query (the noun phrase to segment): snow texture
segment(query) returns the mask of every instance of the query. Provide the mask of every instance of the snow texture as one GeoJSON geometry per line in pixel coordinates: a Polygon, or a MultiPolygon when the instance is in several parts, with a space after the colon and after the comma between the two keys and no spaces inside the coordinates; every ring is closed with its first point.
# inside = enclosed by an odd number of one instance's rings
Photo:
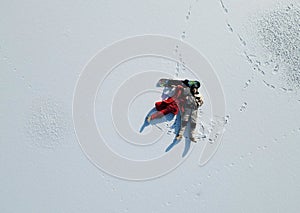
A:
{"type": "MultiPolygon", "coordinates": [[[[238,1],[228,0],[206,1],[142,1],[138,0],[120,1],[12,1],[4,0],[0,9],[1,16],[0,23],[0,169],[1,173],[0,190],[0,212],[41,212],[45,213],[60,212],[114,212],[147,213],[188,212],[192,213],[207,212],[240,213],[299,212],[300,148],[299,46],[299,0],[268,0],[238,1]],[[116,41],[132,36],[142,34],[160,34],[174,37],[190,44],[205,56],[216,72],[222,85],[226,100],[226,117],[211,123],[209,94],[204,85],[201,90],[205,102],[199,114],[199,141],[182,165],[167,175],[150,181],[140,182],[125,181],[111,176],[95,167],[84,154],[77,140],[72,121],[72,104],[74,88],[83,68],[98,51],[116,41]],[[214,138],[206,138],[213,125],[225,125],[225,131],[220,148],[208,164],[203,167],[198,166],[198,160],[205,143],[213,142],[214,138]]],[[[152,126],[160,129],[164,134],[162,139],[150,146],[135,146],[121,140],[109,119],[111,115],[110,109],[112,97],[116,91],[116,85],[122,84],[133,74],[149,70],[161,70],[177,78],[194,78],[185,65],[185,57],[180,51],[180,46],[175,46],[174,51],[180,63],[152,57],[133,60],[116,68],[99,89],[95,102],[95,121],[105,131],[104,138],[116,142],[109,144],[110,148],[124,156],[140,160],[151,159],[164,154],[166,149],[173,141],[175,119],[152,126]]],[[[138,132],[143,124],[146,115],[153,107],[154,102],[161,98],[161,90],[138,98],[133,103],[127,115],[133,130],[138,132]]],[[[151,127],[146,126],[143,133],[150,131],[151,127]]],[[[181,147],[176,145],[169,152],[181,147]]]]}

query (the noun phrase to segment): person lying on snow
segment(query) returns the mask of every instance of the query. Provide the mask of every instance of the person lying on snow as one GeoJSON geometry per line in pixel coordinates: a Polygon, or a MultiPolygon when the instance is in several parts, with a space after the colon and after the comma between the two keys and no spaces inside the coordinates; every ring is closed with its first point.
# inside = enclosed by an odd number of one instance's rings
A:
{"type": "Polygon", "coordinates": [[[153,114],[148,116],[147,121],[149,124],[151,120],[163,117],[165,115],[172,113],[176,116],[180,111],[181,115],[181,127],[176,137],[177,140],[181,140],[184,132],[189,121],[191,122],[191,126],[190,139],[191,141],[196,142],[194,135],[195,131],[198,107],[203,104],[203,99],[199,94],[198,89],[200,85],[199,81],[192,85],[188,84],[188,80],[186,80],[180,85],[170,85],[176,89],[173,96],[166,99],[167,100],[160,101],[155,103],[155,107],[157,112],[153,114]]]}

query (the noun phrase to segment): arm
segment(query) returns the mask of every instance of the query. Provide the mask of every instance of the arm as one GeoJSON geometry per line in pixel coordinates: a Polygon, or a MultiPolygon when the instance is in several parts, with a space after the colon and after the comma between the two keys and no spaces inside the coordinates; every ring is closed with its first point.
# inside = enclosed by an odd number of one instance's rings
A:
{"type": "Polygon", "coordinates": [[[182,94],[183,90],[183,87],[180,85],[174,87],[177,87],[175,88],[175,92],[173,96],[172,97],[172,98],[177,99],[178,99],[178,97],[182,94]]]}
{"type": "Polygon", "coordinates": [[[196,101],[198,106],[202,106],[204,102],[203,99],[203,97],[199,95],[198,95],[196,96],[195,97],[196,101]]]}

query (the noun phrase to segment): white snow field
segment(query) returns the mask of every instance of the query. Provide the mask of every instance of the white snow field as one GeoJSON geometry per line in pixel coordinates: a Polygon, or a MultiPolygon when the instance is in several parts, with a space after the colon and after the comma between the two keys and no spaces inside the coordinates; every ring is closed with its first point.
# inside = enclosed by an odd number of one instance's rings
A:
{"type": "MultiPolygon", "coordinates": [[[[57,1],[16,1],[2,0],[0,10],[0,213],[31,212],[55,213],[78,212],[97,213],[142,213],[197,213],[201,212],[218,213],[272,213],[276,212],[298,213],[300,208],[300,110],[300,2],[296,0],[270,0],[236,1],[230,0],[148,1],[144,0],[112,1],[57,1]],[[81,108],[73,102],[77,81],[84,78],[83,71],[100,50],[126,38],[151,34],[174,38],[193,47],[208,61],[218,78],[224,94],[226,105],[224,117],[220,118],[225,128],[219,148],[205,165],[200,165],[199,159],[205,146],[211,143],[209,135],[213,126],[213,107],[217,107],[212,96],[214,86],[203,83],[200,91],[204,98],[204,104],[199,112],[198,143],[192,144],[183,158],[185,139],[168,152],[164,151],[176,136],[172,128],[175,118],[146,127],[139,133],[146,115],[154,106],[154,102],[160,100],[163,89],[156,86],[156,78],[149,78],[162,72],[161,78],[194,79],[199,70],[191,70],[184,64],[191,59],[182,53],[180,45],[167,50],[179,59],[179,63],[156,55],[132,58],[115,66],[98,87],[93,106],[79,117],[84,123],[90,114],[94,116],[92,122],[96,123],[101,138],[114,154],[128,160],[138,162],[145,166],[132,172],[140,177],[151,173],[147,163],[160,159],[167,159],[156,167],[170,166],[170,171],[154,177],[136,180],[124,177],[116,177],[95,162],[100,161],[106,164],[106,168],[125,173],[136,167],[119,164],[115,158],[109,158],[101,148],[90,146],[90,152],[86,151],[80,138],[89,138],[90,128],[82,123],[81,132],[75,131],[73,109],[81,108]],[[137,94],[121,93],[127,88],[136,88],[137,94]],[[117,104],[119,99],[127,101],[127,105],[117,104]],[[139,91],[143,85],[148,91],[139,91]]],[[[100,64],[97,72],[102,75],[108,71],[100,64]]],[[[131,47],[138,50],[140,46],[131,47]]]]}

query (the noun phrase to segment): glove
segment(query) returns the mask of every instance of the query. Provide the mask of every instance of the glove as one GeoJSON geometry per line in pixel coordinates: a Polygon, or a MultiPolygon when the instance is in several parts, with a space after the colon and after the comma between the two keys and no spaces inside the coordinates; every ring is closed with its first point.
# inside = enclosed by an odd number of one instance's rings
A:
{"type": "Polygon", "coordinates": [[[196,100],[198,107],[203,105],[204,101],[203,103],[203,97],[199,94],[195,94],[194,96],[196,100]]]}

